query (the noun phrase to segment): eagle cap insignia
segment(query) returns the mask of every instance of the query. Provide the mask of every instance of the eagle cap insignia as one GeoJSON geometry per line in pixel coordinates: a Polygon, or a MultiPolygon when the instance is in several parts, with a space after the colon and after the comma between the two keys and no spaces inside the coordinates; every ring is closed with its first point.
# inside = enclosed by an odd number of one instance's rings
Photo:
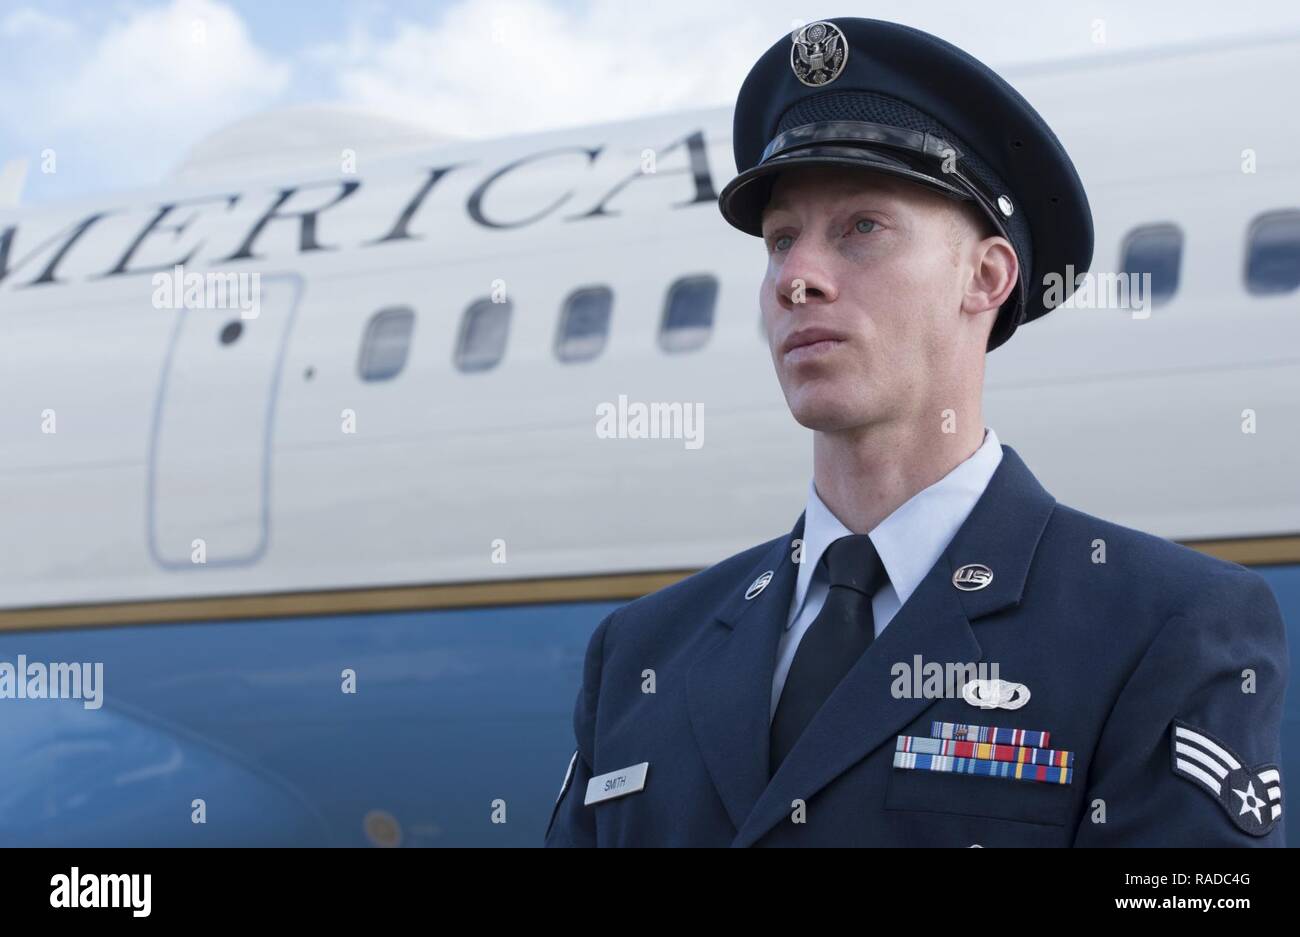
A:
{"type": "Polygon", "coordinates": [[[804,84],[811,87],[819,87],[831,83],[842,73],[848,54],[848,44],[841,30],[831,22],[817,21],[801,28],[792,34],[791,65],[795,75],[804,84]]]}

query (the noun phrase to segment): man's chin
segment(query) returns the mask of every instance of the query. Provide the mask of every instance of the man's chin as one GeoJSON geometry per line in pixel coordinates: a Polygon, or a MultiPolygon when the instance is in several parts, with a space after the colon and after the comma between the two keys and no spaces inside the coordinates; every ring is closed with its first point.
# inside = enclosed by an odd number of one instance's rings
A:
{"type": "Polygon", "coordinates": [[[862,414],[856,410],[845,405],[844,400],[828,399],[820,395],[803,397],[797,395],[792,399],[787,399],[793,418],[801,425],[811,430],[824,432],[840,431],[862,423],[862,414]]]}

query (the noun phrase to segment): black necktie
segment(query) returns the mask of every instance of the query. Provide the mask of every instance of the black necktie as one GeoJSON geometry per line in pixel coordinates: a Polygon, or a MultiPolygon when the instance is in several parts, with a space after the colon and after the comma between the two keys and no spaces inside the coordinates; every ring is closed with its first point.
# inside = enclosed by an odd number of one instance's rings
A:
{"type": "Polygon", "coordinates": [[[871,643],[874,636],[874,622],[871,604],[872,596],[888,579],[877,552],[866,534],[842,536],[828,546],[821,561],[827,568],[830,586],[822,608],[801,639],[785,682],[771,726],[770,747],[770,770],[773,775],[807,725],[832,691],[871,643]]]}

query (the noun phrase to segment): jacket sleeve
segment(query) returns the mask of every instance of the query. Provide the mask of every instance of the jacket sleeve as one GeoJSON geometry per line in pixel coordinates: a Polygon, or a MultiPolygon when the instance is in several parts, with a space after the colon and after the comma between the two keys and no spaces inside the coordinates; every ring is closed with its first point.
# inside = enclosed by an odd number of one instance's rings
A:
{"type": "Polygon", "coordinates": [[[1075,846],[1285,846],[1280,769],[1280,722],[1288,669],[1285,627],[1275,598],[1263,577],[1239,566],[1208,577],[1196,600],[1165,621],[1119,695],[1094,750],[1082,815],[1074,841],[1075,846]]]}
{"type": "Polygon", "coordinates": [[[611,611],[598,625],[589,642],[585,656],[582,685],[578,691],[574,712],[574,730],[577,747],[571,758],[545,834],[545,847],[596,847],[596,834],[593,811],[584,805],[587,784],[591,777],[594,757],[596,714],[606,634],[616,613],[611,611]]]}

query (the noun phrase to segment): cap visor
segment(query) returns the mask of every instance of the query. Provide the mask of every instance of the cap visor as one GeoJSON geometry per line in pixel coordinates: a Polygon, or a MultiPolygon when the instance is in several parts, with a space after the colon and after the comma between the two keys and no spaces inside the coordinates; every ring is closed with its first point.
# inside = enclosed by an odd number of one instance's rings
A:
{"type": "Polygon", "coordinates": [[[841,166],[882,173],[914,182],[956,199],[969,200],[973,197],[963,189],[925,169],[918,168],[894,156],[857,146],[828,145],[798,149],[785,155],[778,155],[740,174],[728,183],[719,196],[719,207],[725,219],[736,228],[757,237],[762,236],[762,212],[768,201],[776,174],[786,169],[801,166],[841,166]]]}

